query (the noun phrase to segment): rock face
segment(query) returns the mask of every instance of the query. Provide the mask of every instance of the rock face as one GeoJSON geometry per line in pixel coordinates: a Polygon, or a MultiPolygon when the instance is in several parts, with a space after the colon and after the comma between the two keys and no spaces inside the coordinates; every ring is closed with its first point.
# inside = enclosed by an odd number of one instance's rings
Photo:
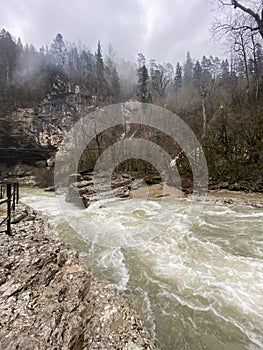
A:
{"type": "MultiPolygon", "coordinates": [[[[37,162],[42,161],[47,162],[55,153],[65,135],[75,122],[94,108],[91,97],[82,92],[75,87],[64,83],[57,77],[52,90],[46,97],[39,106],[32,108],[21,108],[7,115],[0,115],[0,175],[6,176],[13,173],[17,175],[23,175],[24,167],[20,166],[20,174],[15,167],[20,164],[30,166],[37,166],[37,162]]],[[[45,164],[45,167],[49,167],[53,164],[45,164]]]]}
{"type": "MultiPolygon", "coordinates": [[[[9,113],[8,115],[0,115],[0,176],[21,175],[29,172],[24,166],[30,166],[42,169],[33,174],[38,178],[45,176],[43,169],[47,168],[52,169],[54,165],[54,157],[65,136],[75,123],[83,119],[83,117],[99,108],[94,99],[94,96],[90,96],[83,88],[76,85],[71,86],[68,82],[64,82],[58,76],[54,83],[52,91],[46,96],[40,105],[33,108],[21,108],[9,113]],[[42,162],[42,166],[40,167],[38,162],[42,162]],[[20,165],[19,171],[16,167],[20,165]]],[[[162,133],[137,124],[125,125],[119,125],[104,131],[97,135],[96,132],[96,121],[94,121],[95,125],[93,138],[87,147],[80,163],[80,170],[89,170],[93,169],[96,161],[103,151],[114,143],[124,138],[131,139],[135,137],[148,139],[161,145],[168,152],[179,152],[178,148],[169,137],[162,133]]],[[[136,168],[146,174],[149,170],[146,165],[141,165],[137,160],[135,164],[130,164],[131,170],[136,168]]],[[[76,141],[72,140],[73,147],[76,141]]]]}
{"type": "MultiPolygon", "coordinates": [[[[6,115],[0,115],[0,178],[14,175],[22,177],[27,176],[34,176],[36,180],[30,179],[25,181],[30,183],[34,182],[42,187],[53,186],[53,172],[55,160],[55,155],[60,146],[62,141],[76,122],[83,120],[83,127],[85,131],[85,116],[99,108],[94,97],[89,95],[82,87],[64,82],[58,76],[53,85],[52,91],[46,96],[40,105],[33,108],[20,108],[6,115]]],[[[91,114],[92,126],[94,123],[92,138],[82,154],[79,164],[79,169],[74,171],[84,171],[93,169],[99,156],[111,145],[123,139],[144,138],[159,144],[169,153],[179,153],[179,146],[165,134],[153,128],[130,123],[124,123],[102,131],[97,135],[97,129],[95,116],[91,114]]],[[[137,171],[144,174],[149,173],[149,165],[136,160],[132,162],[128,162],[122,165],[120,172],[137,171]]],[[[66,142],[74,149],[78,143],[75,138],[66,142]]],[[[77,139],[81,142],[85,137],[86,132],[78,132],[77,139]]],[[[133,107],[127,107],[127,113],[133,107]]]]}
{"type": "Polygon", "coordinates": [[[91,272],[84,269],[79,262],[78,253],[72,251],[57,239],[45,219],[28,207],[20,206],[13,220],[12,230],[13,236],[1,235],[0,252],[0,349],[24,349],[28,350],[67,349],[156,349],[142,323],[137,313],[131,309],[126,298],[113,290],[109,290],[104,284],[96,279],[91,272]]]}

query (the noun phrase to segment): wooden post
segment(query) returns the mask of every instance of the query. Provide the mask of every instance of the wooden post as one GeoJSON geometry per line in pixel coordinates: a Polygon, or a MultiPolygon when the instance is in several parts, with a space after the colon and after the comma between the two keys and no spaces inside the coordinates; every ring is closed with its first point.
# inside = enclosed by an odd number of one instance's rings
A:
{"type": "Polygon", "coordinates": [[[19,184],[17,181],[16,186],[17,189],[16,194],[16,204],[18,204],[19,200],[19,184]]]}
{"type": "Polygon", "coordinates": [[[3,199],[5,195],[5,186],[1,185],[0,194],[0,199],[3,199]]]}
{"type": "Polygon", "coordinates": [[[7,190],[7,200],[8,198],[7,205],[7,229],[6,233],[9,235],[11,235],[11,210],[12,190],[12,186],[9,182],[6,186],[7,190]]]}
{"type": "Polygon", "coordinates": [[[16,197],[16,183],[14,183],[13,186],[12,201],[12,210],[15,211],[16,197]]]}

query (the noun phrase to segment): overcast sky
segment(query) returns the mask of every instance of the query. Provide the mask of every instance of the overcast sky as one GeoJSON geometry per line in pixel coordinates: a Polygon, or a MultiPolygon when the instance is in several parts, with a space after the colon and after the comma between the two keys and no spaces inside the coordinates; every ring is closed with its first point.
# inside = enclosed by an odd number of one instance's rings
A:
{"type": "Polygon", "coordinates": [[[178,61],[183,62],[187,51],[190,51],[192,57],[198,59],[204,54],[210,54],[219,55],[219,48],[209,40],[209,30],[214,16],[205,0],[0,0],[1,15],[0,22],[0,28],[4,28],[16,37],[21,37],[23,43],[32,43],[38,48],[43,45],[50,44],[55,35],[59,32],[63,35],[64,41],[80,41],[88,47],[91,51],[95,51],[98,39],[102,42],[103,53],[107,55],[109,44],[111,44],[117,56],[135,62],[138,52],[143,52],[147,59],[155,58],[159,63],[170,62],[174,64],[178,61]]]}

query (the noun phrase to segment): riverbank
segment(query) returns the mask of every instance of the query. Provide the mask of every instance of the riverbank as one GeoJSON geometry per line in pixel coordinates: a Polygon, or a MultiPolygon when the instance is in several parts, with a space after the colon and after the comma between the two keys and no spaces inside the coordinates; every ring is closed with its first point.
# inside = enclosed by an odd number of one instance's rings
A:
{"type": "Polygon", "coordinates": [[[165,197],[182,198],[186,197],[186,194],[182,191],[173,186],[165,185],[167,184],[163,184],[159,183],[161,184],[154,184],[146,186],[142,186],[135,189],[132,189],[130,195],[131,198],[160,198],[165,197]]]}
{"type": "MultiPolygon", "coordinates": [[[[256,192],[234,191],[229,190],[225,189],[220,189],[218,190],[208,190],[206,197],[201,196],[200,200],[214,204],[220,204],[229,205],[236,204],[249,205],[253,206],[257,208],[263,208],[263,192],[256,192]]],[[[130,198],[150,198],[152,199],[157,198],[168,197],[178,199],[191,198],[191,193],[189,196],[182,191],[172,186],[160,184],[153,184],[155,185],[144,186],[131,191],[130,198]]],[[[196,200],[199,197],[195,197],[196,200]]]]}
{"type": "MultiPolygon", "coordinates": [[[[94,181],[94,173],[88,173],[86,174],[73,174],[70,179],[70,183],[67,190],[66,201],[78,204],[81,200],[86,208],[92,203],[101,199],[111,198],[113,196],[121,198],[135,198],[140,199],[145,198],[156,199],[166,197],[178,199],[191,198],[191,188],[186,188],[182,189],[159,181],[162,179],[151,176],[147,180],[137,178],[135,174],[131,176],[127,174],[115,174],[112,179],[112,191],[106,191],[107,188],[105,175],[101,174],[97,179],[97,187],[95,190],[94,181]]],[[[225,183],[217,186],[210,186],[207,191],[206,202],[228,204],[238,203],[248,205],[254,205],[259,207],[263,207],[263,196],[258,186],[256,191],[246,189],[241,186],[229,186],[225,183]]],[[[202,201],[204,196],[200,196],[202,201]]]]}
{"type": "Polygon", "coordinates": [[[253,192],[235,191],[225,190],[221,189],[223,190],[210,190],[206,199],[206,201],[211,203],[218,204],[232,205],[235,204],[247,205],[252,206],[258,208],[263,208],[263,193],[261,192],[253,192]]]}
{"type": "Polygon", "coordinates": [[[20,204],[13,219],[12,231],[13,237],[1,234],[0,252],[0,349],[75,349],[123,349],[127,350],[156,349],[138,313],[132,308],[131,303],[126,296],[114,290],[108,288],[89,271],[80,264],[78,253],[73,251],[56,237],[46,218],[29,207],[20,204]]]}

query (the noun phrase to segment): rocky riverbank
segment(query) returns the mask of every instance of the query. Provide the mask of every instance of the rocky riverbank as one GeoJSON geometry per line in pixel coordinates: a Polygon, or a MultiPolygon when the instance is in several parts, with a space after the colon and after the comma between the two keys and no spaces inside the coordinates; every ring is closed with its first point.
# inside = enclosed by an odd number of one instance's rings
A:
{"type": "Polygon", "coordinates": [[[206,202],[212,203],[213,204],[236,205],[245,205],[252,206],[256,208],[263,208],[263,193],[261,192],[252,192],[236,191],[232,191],[224,189],[225,190],[221,189],[222,190],[211,190],[208,192],[208,196],[206,198],[206,202]]]}
{"type": "MultiPolygon", "coordinates": [[[[263,192],[259,192],[233,191],[226,189],[221,189],[217,190],[208,190],[207,195],[205,198],[202,195],[199,199],[200,201],[204,201],[207,203],[223,205],[245,205],[252,206],[256,208],[263,208],[263,192]]],[[[143,198],[155,198],[168,197],[185,199],[186,198],[191,198],[191,196],[173,186],[166,185],[161,183],[148,186],[139,186],[135,189],[131,189],[130,197],[143,198]]],[[[198,197],[195,197],[195,200],[198,200],[198,197]]]]}
{"type": "Polygon", "coordinates": [[[12,232],[12,237],[2,233],[0,244],[0,349],[35,349],[75,349],[122,349],[127,350],[156,349],[138,313],[132,309],[130,302],[125,296],[116,291],[109,289],[90,272],[85,269],[80,263],[78,253],[71,250],[64,243],[60,242],[45,218],[30,208],[20,205],[13,219],[12,232]]]}

